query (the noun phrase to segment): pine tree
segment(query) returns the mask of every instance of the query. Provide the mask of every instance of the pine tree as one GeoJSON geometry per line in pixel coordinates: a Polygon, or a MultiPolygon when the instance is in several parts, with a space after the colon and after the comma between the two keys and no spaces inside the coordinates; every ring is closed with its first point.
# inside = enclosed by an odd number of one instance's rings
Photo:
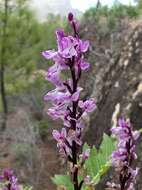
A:
{"type": "Polygon", "coordinates": [[[4,117],[3,116],[2,128],[4,129],[6,125],[6,120],[8,111],[8,107],[6,98],[5,83],[5,70],[6,56],[6,52],[7,46],[6,48],[7,42],[7,32],[8,16],[9,0],[4,0],[4,1],[3,5],[2,3],[3,9],[1,16],[1,27],[2,25],[1,34],[1,39],[0,60],[0,83],[1,93],[1,97],[3,109],[4,117]]]}

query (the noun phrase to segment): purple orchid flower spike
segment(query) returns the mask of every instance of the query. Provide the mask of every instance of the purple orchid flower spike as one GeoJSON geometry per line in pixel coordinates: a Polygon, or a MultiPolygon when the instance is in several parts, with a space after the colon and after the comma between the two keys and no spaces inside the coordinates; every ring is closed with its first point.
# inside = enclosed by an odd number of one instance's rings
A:
{"type": "Polygon", "coordinates": [[[140,132],[138,131],[132,131],[132,127],[130,123],[125,121],[125,119],[122,118],[118,120],[118,127],[114,127],[111,129],[112,135],[116,137],[117,141],[117,149],[114,153],[113,151],[111,158],[112,158],[112,163],[116,170],[117,171],[119,172],[119,177],[120,183],[118,184],[114,184],[108,183],[109,189],[114,188],[114,187],[119,190],[134,190],[134,186],[136,182],[136,177],[138,173],[139,168],[133,168],[133,164],[132,166],[133,161],[137,159],[136,150],[136,143],[140,135],[140,132]]]}
{"type": "MultiPolygon", "coordinates": [[[[82,141],[82,133],[85,127],[83,117],[83,115],[94,111],[96,107],[96,104],[93,98],[83,101],[81,99],[81,93],[83,89],[78,85],[82,72],[89,69],[90,65],[84,58],[84,54],[88,51],[89,47],[89,41],[84,41],[79,38],[77,21],[76,22],[72,13],[69,13],[68,20],[73,30],[74,35],[66,35],[62,29],[56,30],[57,50],[47,50],[41,53],[46,59],[50,59],[56,63],[49,68],[47,72],[46,79],[55,85],[55,90],[48,92],[44,97],[45,101],[49,101],[52,103],[52,107],[48,109],[47,113],[51,116],[54,120],[59,119],[63,120],[64,127],[62,128],[60,133],[58,130],[53,130],[52,136],[57,142],[57,146],[60,153],[66,157],[68,161],[72,163],[71,173],[71,177],[74,185],[74,190],[81,190],[84,180],[83,178],[81,182],[78,181],[78,168],[77,164],[79,163],[79,149],[81,149],[83,144],[82,141]],[[66,71],[67,69],[70,73],[71,78],[63,80],[61,76],[62,72],[66,71]]],[[[84,163],[89,155],[89,151],[81,153],[82,160],[84,163]]]]}

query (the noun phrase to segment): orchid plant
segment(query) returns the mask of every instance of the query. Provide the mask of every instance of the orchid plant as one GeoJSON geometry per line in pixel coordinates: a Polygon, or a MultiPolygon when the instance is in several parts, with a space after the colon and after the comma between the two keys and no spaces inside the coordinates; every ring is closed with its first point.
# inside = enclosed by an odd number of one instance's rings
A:
{"type": "MultiPolygon", "coordinates": [[[[73,35],[66,35],[62,29],[58,29],[56,32],[57,44],[57,50],[51,50],[43,51],[42,54],[46,59],[51,59],[55,64],[49,68],[46,75],[46,80],[50,81],[54,86],[55,84],[55,89],[48,92],[44,97],[45,101],[51,101],[52,107],[48,109],[48,114],[54,119],[52,120],[61,119],[63,122],[63,127],[61,131],[53,130],[53,137],[57,142],[57,146],[61,155],[63,155],[67,159],[70,164],[70,172],[69,170],[72,185],[71,188],[68,187],[67,189],[72,189],[77,190],[86,189],[86,187],[93,188],[97,184],[101,177],[107,170],[110,165],[109,157],[108,153],[111,154],[114,149],[113,142],[110,150],[104,148],[105,139],[102,146],[104,150],[105,154],[99,154],[95,148],[90,149],[88,145],[83,146],[82,135],[85,125],[83,118],[96,109],[96,101],[92,98],[85,100],[81,100],[81,91],[83,90],[79,85],[79,81],[82,75],[82,72],[88,70],[90,65],[85,59],[85,54],[89,48],[89,41],[84,41],[80,39],[78,31],[78,24],[74,17],[72,13],[68,13],[68,20],[73,32],[73,35]],[[64,71],[68,71],[70,77],[67,76],[67,79],[63,80],[60,74],[64,71]],[[95,171],[92,172],[93,164],[98,164],[99,168],[97,172],[95,171]],[[96,160],[102,160],[102,163],[100,164],[92,162],[94,155],[94,161],[96,156],[96,160]],[[90,163],[92,163],[90,170],[88,170],[90,163]],[[85,172],[80,171],[85,168],[85,172]],[[85,173],[89,171],[89,175],[85,173]],[[98,154],[98,158],[96,155],[96,152],[98,154]]],[[[125,121],[121,119],[120,126],[115,129],[112,129],[112,132],[118,136],[118,151],[113,152],[112,160],[115,166],[123,157],[123,161],[121,161],[122,166],[120,174],[120,185],[116,185],[118,189],[125,190],[130,190],[130,186],[133,187],[134,175],[136,176],[138,169],[132,171],[131,164],[132,160],[136,158],[135,149],[135,142],[138,137],[139,132],[132,132],[131,127],[124,122],[125,121]],[[121,156],[122,152],[126,155],[121,156]]],[[[67,180],[67,177],[63,178],[62,183],[57,183],[61,180],[60,176],[56,176],[53,180],[58,185],[63,183],[64,179],[67,180]]],[[[108,142],[110,139],[105,142],[109,144],[108,142]]]]}
{"type": "Polygon", "coordinates": [[[64,155],[71,164],[71,168],[70,171],[73,184],[75,190],[81,190],[82,185],[84,182],[83,178],[79,183],[78,176],[78,162],[84,162],[89,156],[89,149],[79,155],[79,151],[82,146],[82,134],[84,127],[83,118],[89,113],[95,110],[96,106],[95,100],[91,98],[84,101],[80,100],[80,94],[83,89],[79,85],[79,81],[81,77],[82,71],[88,70],[90,64],[84,59],[84,55],[87,51],[89,47],[89,41],[83,41],[79,38],[77,22],[75,21],[72,13],[69,13],[68,20],[73,30],[73,35],[66,36],[63,30],[59,29],[56,31],[57,43],[58,48],[57,51],[53,50],[44,51],[42,54],[45,58],[53,60],[55,64],[49,68],[46,77],[46,79],[55,85],[55,89],[47,93],[44,98],[46,101],[50,100],[53,106],[48,109],[48,114],[55,120],[61,118],[64,126],[61,131],[53,130],[53,137],[57,142],[57,146],[61,154],[64,155]],[[60,75],[62,70],[68,70],[70,73],[70,78],[66,80],[62,80],[60,75]]]}
{"type": "Polygon", "coordinates": [[[139,168],[134,168],[133,163],[133,161],[137,159],[136,150],[136,143],[140,135],[140,132],[138,131],[133,131],[132,128],[131,124],[123,119],[119,119],[118,123],[118,127],[114,127],[111,129],[112,133],[117,139],[117,150],[113,152],[111,157],[112,159],[112,164],[119,175],[119,182],[118,184],[114,183],[109,183],[107,184],[110,190],[112,189],[123,190],[133,190],[135,189],[134,186],[136,182],[136,177],[138,173],[139,168]]]}
{"type": "MultiPolygon", "coordinates": [[[[84,120],[88,115],[96,109],[96,101],[92,98],[84,100],[81,99],[81,91],[84,89],[79,86],[79,82],[83,71],[87,71],[91,65],[85,60],[85,54],[89,48],[89,42],[81,40],[79,37],[78,28],[78,24],[72,13],[69,13],[68,20],[73,32],[73,35],[66,35],[62,29],[58,29],[56,32],[57,42],[57,50],[51,50],[43,51],[42,54],[46,59],[50,59],[55,63],[48,70],[46,76],[46,80],[50,81],[56,88],[50,91],[44,96],[44,100],[52,102],[52,106],[48,109],[47,113],[51,116],[53,120],[61,119],[63,122],[63,128],[59,130],[54,129],[52,133],[53,137],[57,143],[57,146],[60,154],[67,159],[70,164],[68,175],[55,175],[53,181],[57,186],[61,185],[67,190],[93,190],[99,182],[101,178],[108,170],[110,166],[114,167],[116,172],[119,176],[118,183],[108,182],[107,183],[105,188],[109,190],[135,190],[134,186],[136,182],[136,177],[139,169],[133,166],[133,161],[137,159],[136,150],[135,152],[136,143],[140,135],[140,131],[133,131],[130,123],[123,119],[119,119],[117,127],[111,128],[112,138],[105,134],[99,150],[98,151],[94,145],[91,149],[86,143],[83,143],[82,136],[85,125],[84,120]],[[66,79],[62,79],[62,72],[67,72],[68,74],[66,79]],[[115,137],[115,141],[112,137],[115,137]]],[[[0,183],[3,190],[17,190],[21,189],[17,183],[17,179],[14,175],[12,170],[5,169],[0,177],[0,183]]]]}

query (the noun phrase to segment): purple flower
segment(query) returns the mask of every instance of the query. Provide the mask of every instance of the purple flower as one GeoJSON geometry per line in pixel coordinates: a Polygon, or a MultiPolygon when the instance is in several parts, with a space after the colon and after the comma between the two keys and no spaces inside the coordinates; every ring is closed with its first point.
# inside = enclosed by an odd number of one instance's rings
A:
{"type": "Polygon", "coordinates": [[[43,51],[42,54],[46,59],[51,59],[55,58],[58,54],[55,50],[45,50],[47,51],[43,51]]]}
{"type": "Polygon", "coordinates": [[[73,21],[74,16],[73,15],[71,12],[68,14],[68,18],[69,22],[73,21]]]}
{"type": "MultiPolygon", "coordinates": [[[[65,156],[72,164],[71,172],[73,176],[73,183],[76,189],[81,189],[84,179],[79,185],[78,178],[74,177],[78,175],[78,169],[79,153],[78,149],[82,146],[82,133],[85,127],[82,115],[93,111],[96,107],[96,102],[92,99],[84,101],[80,100],[82,88],[78,85],[81,75],[82,71],[88,70],[90,64],[84,60],[84,54],[89,48],[89,41],[82,41],[79,37],[77,29],[78,29],[77,22],[76,22],[72,13],[69,13],[68,20],[73,30],[74,35],[66,35],[62,29],[56,30],[57,50],[48,50],[41,53],[47,59],[51,59],[55,64],[49,68],[46,75],[46,79],[55,85],[55,89],[50,91],[44,96],[44,100],[52,102],[52,107],[49,108],[47,112],[52,118],[54,120],[58,119],[62,119],[64,127],[62,128],[60,132],[57,130],[53,130],[53,138],[57,141],[57,145],[59,152],[65,156]],[[65,81],[62,76],[62,72],[68,70],[65,81]],[[72,78],[68,78],[69,75],[72,78]]],[[[88,157],[90,152],[91,151],[87,150],[80,155],[82,159],[82,165],[88,157]]]]}
{"type": "Polygon", "coordinates": [[[53,90],[48,92],[44,97],[44,100],[49,101],[47,100],[53,101],[51,102],[55,105],[62,105],[66,103],[70,102],[71,96],[69,92],[68,91],[64,91],[62,92],[61,90],[60,92],[58,88],[57,88],[53,90]]]}
{"type": "Polygon", "coordinates": [[[61,133],[58,131],[57,130],[53,130],[52,134],[54,139],[57,141],[57,147],[59,148],[59,152],[65,154],[70,154],[70,150],[66,143],[67,143],[67,133],[65,128],[62,128],[61,133]]]}
{"type": "Polygon", "coordinates": [[[60,134],[57,130],[53,130],[53,134],[52,132],[53,136],[53,138],[58,142],[60,143],[61,142],[59,141],[64,142],[65,138],[66,140],[67,134],[65,127],[64,129],[63,127],[60,134]]]}
{"type": "Polygon", "coordinates": [[[71,100],[74,101],[78,101],[80,97],[80,94],[83,89],[84,88],[78,87],[76,92],[71,95],[71,100]]]}
{"type": "Polygon", "coordinates": [[[16,177],[15,178],[13,170],[9,169],[4,169],[1,176],[0,177],[0,181],[3,182],[4,186],[3,184],[2,190],[19,190],[19,187],[17,181],[18,181],[16,177]]]}
{"type": "Polygon", "coordinates": [[[69,36],[67,37],[63,37],[58,46],[59,46],[59,50],[58,51],[60,55],[64,58],[72,58],[73,56],[77,56],[77,52],[75,47],[79,44],[78,43],[77,40],[72,37],[73,36],[69,36]]]}
{"type": "Polygon", "coordinates": [[[72,147],[74,141],[77,145],[81,146],[82,145],[82,141],[80,137],[81,135],[81,131],[77,129],[75,130],[70,129],[68,133],[68,141],[72,147]]]}
{"type": "Polygon", "coordinates": [[[90,66],[90,63],[86,62],[83,60],[81,60],[80,64],[80,68],[83,70],[88,70],[90,66]]]}
{"type": "Polygon", "coordinates": [[[66,113],[70,113],[67,111],[67,107],[69,107],[71,102],[75,102],[78,101],[79,97],[80,97],[80,93],[82,90],[82,88],[78,87],[76,92],[72,94],[69,93],[65,87],[63,88],[58,88],[57,86],[57,88],[53,90],[48,92],[44,97],[45,102],[46,101],[50,101],[49,100],[52,102],[53,106],[52,108],[49,108],[47,113],[55,120],[56,119],[60,119],[58,118],[65,119],[65,117],[67,122],[67,119],[69,115],[70,114],[66,115],[64,114],[66,113]]]}
{"type": "Polygon", "coordinates": [[[85,41],[79,40],[76,38],[72,36],[65,36],[64,31],[60,29],[59,28],[56,32],[57,42],[58,49],[57,51],[53,50],[50,50],[42,52],[42,55],[47,59],[52,59],[57,62],[58,62],[59,57],[61,60],[62,58],[62,62],[64,62],[63,60],[68,58],[77,57],[79,55],[80,57],[80,53],[84,53],[88,50],[89,46],[89,41],[85,41]]]}
{"type": "Polygon", "coordinates": [[[64,116],[66,112],[66,106],[64,105],[59,105],[57,106],[56,106],[49,108],[47,112],[49,116],[52,116],[50,117],[54,120],[59,119],[59,118],[64,119],[64,116]]]}
{"type": "Polygon", "coordinates": [[[94,100],[95,99],[89,99],[91,100],[87,100],[83,102],[84,101],[79,101],[79,107],[83,109],[83,111],[87,112],[91,112],[95,110],[96,106],[96,104],[94,100]]]}
{"type": "Polygon", "coordinates": [[[73,145],[73,141],[80,146],[82,145],[82,142],[79,137],[79,133],[78,132],[73,130],[69,130],[68,135],[66,129],[64,128],[62,128],[61,132],[57,131],[58,130],[53,130],[52,134],[54,139],[57,141],[57,147],[59,148],[59,152],[65,154],[69,155],[71,154],[71,150],[70,149],[73,145]]]}
{"type": "Polygon", "coordinates": [[[116,171],[120,171],[120,185],[121,189],[125,189],[130,190],[134,189],[135,180],[138,172],[138,168],[134,169],[133,170],[132,163],[137,157],[135,150],[137,138],[138,139],[140,135],[141,134],[137,131],[132,131],[132,129],[131,125],[122,118],[123,119],[119,119],[118,123],[118,127],[113,127],[111,130],[112,134],[116,137],[118,142],[117,145],[117,150],[111,154],[113,166],[118,170],[116,171]]]}
{"type": "Polygon", "coordinates": [[[87,160],[89,157],[90,153],[90,149],[88,149],[83,152],[82,153],[80,156],[80,157],[82,160],[83,161],[87,160]]]}
{"type": "Polygon", "coordinates": [[[63,58],[65,59],[66,58],[70,58],[74,56],[77,56],[77,53],[76,46],[79,46],[79,44],[76,38],[75,38],[71,36],[65,36],[64,32],[62,31],[64,30],[59,29],[56,32],[58,51],[50,50],[42,52],[42,55],[47,59],[52,59],[57,61],[58,62],[57,56],[59,59],[59,57],[63,59],[63,58]]]}
{"type": "Polygon", "coordinates": [[[89,47],[89,41],[88,40],[84,41],[80,40],[77,48],[78,52],[83,52],[84,53],[88,51],[89,47]]]}

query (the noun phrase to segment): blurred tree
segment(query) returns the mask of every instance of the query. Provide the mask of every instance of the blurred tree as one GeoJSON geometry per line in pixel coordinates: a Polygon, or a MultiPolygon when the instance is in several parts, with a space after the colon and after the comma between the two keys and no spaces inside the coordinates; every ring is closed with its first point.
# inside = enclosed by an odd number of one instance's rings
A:
{"type": "Polygon", "coordinates": [[[135,0],[135,1],[138,5],[139,8],[142,9],[142,0],[135,0]]]}
{"type": "MultiPolygon", "coordinates": [[[[1,76],[3,79],[3,83],[1,82],[5,87],[4,92],[6,91],[7,95],[8,105],[10,111],[14,109],[11,106],[11,98],[15,96],[19,98],[23,96],[23,94],[34,95],[34,99],[42,101],[38,94],[42,94],[42,89],[52,88],[44,79],[44,70],[50,62],[42,58],[41,53],[43,50],[55,48],[55,39],[54,32],[58,27],[62,27],[68,29],[66,26],[66,22],[59,15],[55,16],[50,14],[47,18],[45,22],[41,22],[36,19],[34,12],[30,10],[29,4],[29,0],[7,0],[8,4],[8,8],[5,39],[3,37],[2,31],[0,31],[0,38],[1,58],[5,61],[0,61],[1,66],[4,67],[4,72],[1,74],[6,74],[1,76]],[[4,54],[3,51],[3,46],[4,48],[4,54]]],[[[1,4],[0,9],[0,25],[3,26],[4,8],[4,4],[1,4]]],[[[6,114],[8,111],[7,106],[6,108],[6,114]]],[[[6,98],[6,95],[3,96],[6,98]]]]}
{"type": "Polygon", "coordinates": [[[3,1],[1,7],[2,5],[1,18],[1,41],[0,45],[1,43],[0,51],[1,49],[0,54],[0,80],[1,96],[3,109],[4,115],[2,123],[2,128],[4,129],[6,125],[6,121],[8,110],[7,102],[6,98],[5,85],[5,70],[6,56],[6,52],[7,46],[6,48],[7,42],[7,31],[8,15],[8,10],[9,6],[8,2],[9,2],[8,0],[4,0],[4,3],[3,1]]]}
{"type": "Polygon", "coordinates": [[[98,0],[96,5],[96,9],[97,9],[101,7],[101,4],[100,0],[98,0]]]}

